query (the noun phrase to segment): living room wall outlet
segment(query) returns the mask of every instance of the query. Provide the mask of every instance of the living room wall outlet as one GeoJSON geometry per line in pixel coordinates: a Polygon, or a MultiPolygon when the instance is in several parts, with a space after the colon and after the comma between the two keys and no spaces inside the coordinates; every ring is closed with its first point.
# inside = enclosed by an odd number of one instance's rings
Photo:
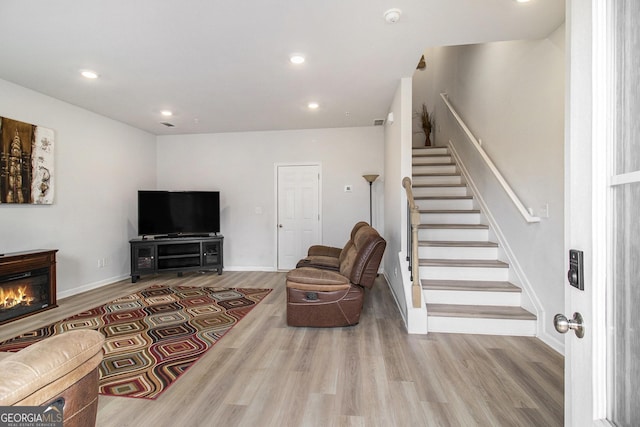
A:
{"type": "Polygon", "coordinates": [[[345,185],[344,190],[346,192],[352,192],[352,186],[350,185],[345,185]]]}

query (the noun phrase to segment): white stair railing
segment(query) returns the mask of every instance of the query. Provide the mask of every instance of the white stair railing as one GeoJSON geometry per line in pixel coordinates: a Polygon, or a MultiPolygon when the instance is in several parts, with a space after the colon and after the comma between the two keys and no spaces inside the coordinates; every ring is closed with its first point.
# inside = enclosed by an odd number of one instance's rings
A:
{"type": "Polygon", "coordinates": [[[479,153],[481,157],[487,165],[506,193],[527,223],[536,223],[541,221],[540,217],[531,215],[524,205],[504,178],[495,165],[481,146],[479,142],[471,132],[468,127],[454,108],[450,102],[446,93],[440,93],[441,97],[451,113],[466,135],[469,140],[479,153]]]}

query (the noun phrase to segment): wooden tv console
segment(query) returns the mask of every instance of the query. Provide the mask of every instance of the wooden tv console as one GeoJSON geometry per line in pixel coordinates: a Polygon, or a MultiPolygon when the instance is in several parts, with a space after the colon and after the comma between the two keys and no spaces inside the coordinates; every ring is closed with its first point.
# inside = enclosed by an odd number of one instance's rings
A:
{"type": "Polygon", "coordinates": [[[180,276],[187,271],[216,271],[220,275],[223,269],[223,235],[214,235],[216,236],[198,237],[152,238],[144,238],[140,237],[130,240],[131,258],[131,281],[135,284],[142,274],[151,274],[163,272],[175,272],[180,276]]]}

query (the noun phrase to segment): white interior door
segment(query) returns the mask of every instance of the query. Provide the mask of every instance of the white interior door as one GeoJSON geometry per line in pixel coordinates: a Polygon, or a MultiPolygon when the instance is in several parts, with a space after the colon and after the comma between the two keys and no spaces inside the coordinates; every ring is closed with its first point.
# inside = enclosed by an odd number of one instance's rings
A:
{"type": "Polygon", "coordinates": [[[309,246],[320,243],[320,165],[277,165],[277,261],[279,270],[289,270],[295,268],[296,263],[306,255],[309,246]]]}
{"type": "Polygon", "coordinates": [[[635,394],[640,385],[640,317],[635,312],[640,299],[640,228],[638,219],[640,210],[640,75],[640,34],[635,20],[640,14],[640,3],[636,0],[571,0],[568,5],[570,75],[568,133],[565,163],[567,168],[566,203],[566,246],[584,251],[584,291],[566,285],[565,298],[566,314],[570,319],[576,311],[583,315],[584,338],[578,338],[570,330],[565,339],[565,425],[570,426],[609,425],[640,426],[640,407],[635,394]]]}

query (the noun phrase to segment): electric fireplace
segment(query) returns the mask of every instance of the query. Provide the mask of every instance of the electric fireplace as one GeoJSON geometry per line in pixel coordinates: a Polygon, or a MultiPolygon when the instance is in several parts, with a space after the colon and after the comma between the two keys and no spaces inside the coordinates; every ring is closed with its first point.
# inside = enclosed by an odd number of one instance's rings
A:
{"type": "Polygon", "coordinates": [[[55,267],[55,251],[38,251],[7,254],[0,256],[0,324],[21,318],[56,306],[55,267]]]}

